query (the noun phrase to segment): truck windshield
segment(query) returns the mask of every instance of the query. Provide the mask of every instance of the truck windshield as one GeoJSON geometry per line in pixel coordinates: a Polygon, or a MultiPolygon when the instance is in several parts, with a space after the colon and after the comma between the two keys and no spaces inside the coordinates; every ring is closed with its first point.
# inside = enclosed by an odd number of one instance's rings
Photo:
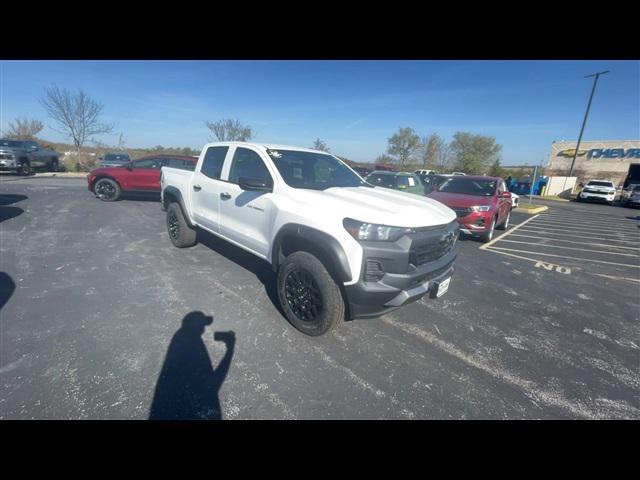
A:
{"type": "Polygon", "coordinates": [[[485,180],[479,179],[470,179],[457,177],[455,178],[450,178],[443,183],[437,190],[441,192],[481,196],[491,196],[495,193],[496,185],[497,181],[489,179],[485,180]]]}
{"type": "Polygon", "coordinates": [[[592,181],[588,182],[587,186],[606,187],[613,188],[613,184],[609,182],[599,181],[592,181]]]}
{"type": "Polygon", "coordinates": [[[296,188],[319,190],[323,190],[334,187],[349,187],[370,186],[335,157],[327,154],[289,150],[276,150],[268,149],[267,152],[287,185],[296,188]]]}
{"type": "Polygon", "coordinates": [[[23,146],[23,142],[19,141],[10,140],[6,140],[2,139],[4,140],[0,140],[0,146],[2,146],[14,148],[22,148],[23,146]]]}

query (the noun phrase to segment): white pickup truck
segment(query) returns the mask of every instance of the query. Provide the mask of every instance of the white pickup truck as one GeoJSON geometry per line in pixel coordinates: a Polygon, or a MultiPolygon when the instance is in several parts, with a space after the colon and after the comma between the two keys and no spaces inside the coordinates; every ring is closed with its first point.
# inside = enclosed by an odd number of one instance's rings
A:
{"type": "Polygon", "coordinates": [[[162,167],[161,184],[162,207],[167,213],[167,228],[172,243],[179,248],[196,245],[198,228],[206,230],[270,263],[277,274],[277,290],[282,309],[291,324],[307,335],[321,335],[346,319],[377,317],[424,296],[439,297],[447,291],[454,266],[459,229],[455,213],[443,204],[431,199],[370,185],[339,159],[327,153],[298,147],[239,142],[219,142],[204,145],[194,172],[167,167],[162,167]]]}

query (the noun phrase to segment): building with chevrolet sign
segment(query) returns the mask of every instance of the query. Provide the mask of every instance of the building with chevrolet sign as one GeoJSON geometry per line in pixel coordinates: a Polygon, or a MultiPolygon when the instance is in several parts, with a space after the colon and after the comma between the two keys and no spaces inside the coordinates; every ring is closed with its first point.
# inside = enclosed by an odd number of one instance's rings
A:
{"type": "MultiPolygon", "coordinates": [[[[591,179],[599,179],[610,180],[616,185],[623,184],[632,169],[630,165],[640,165],[640,140],[629,140],[611,141],[582,141],[575,162],[573,176],[578,177],[578,182],[584,182],[591,179]]],[[[564,176],[568,174],[575,151],[576,141],[564,142],[566,141],[552,143],[549,159],[545,172],[546,175],[564,176]]]]}

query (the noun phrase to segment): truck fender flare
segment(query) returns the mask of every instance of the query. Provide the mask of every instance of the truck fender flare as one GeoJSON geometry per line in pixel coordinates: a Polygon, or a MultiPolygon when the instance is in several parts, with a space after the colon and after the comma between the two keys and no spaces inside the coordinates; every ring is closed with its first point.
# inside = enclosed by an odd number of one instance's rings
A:
{"type": "Polygon", "coordinates": [[[187,213],[182,195],[179,189],[173,186],[169,186],[164,189],[162,199],[162,210],[166,210],[168,206],[172,199],[179,204],[186,222],[191,228],[195,228],[194,227],[187,213]]]}
{"type": "Polygon", "coordinates": [[[274,239],[272,251],[272,257],[271,261],[274,271],[277,271],[280,264],[285,258],[282,252],[282,245],[285,239],[297,241],[299,240],[300,244],[296,246],[296,250],[310,251],[312,253],[317,252],[324,256],[320,260],[328,263],[326,267],[339,281],[344,282],[351,281],[351,272],[347,256],[344,250],[340,244],[335,238],[324,232],[307,226],[293,223],[288,223],[281,227],[274,239]]]}

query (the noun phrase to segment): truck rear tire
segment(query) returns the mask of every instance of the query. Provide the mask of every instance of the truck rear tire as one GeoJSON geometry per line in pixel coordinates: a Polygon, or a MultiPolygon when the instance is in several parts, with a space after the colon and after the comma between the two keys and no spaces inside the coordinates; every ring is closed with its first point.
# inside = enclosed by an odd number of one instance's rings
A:
{"type": "Polygon", "coordinates": [[[344,321],[345,311],[345,303],[339,287],[320,260],[308,252],[299,251],[291,254],[283,261],[278,270],[277,281],[277,286],[279,301],[287,319],[292,325],[303,333],[312,336],[321,336],[344,321]]]}
{"type": "Polygon", "coordinates": [[[197,242],[197,231],[188,225],[181,208],[178,203],[172,202],[167,209],[167,230],[171,241],[176,248],[184,248],[194,246],[197,242]]]}

